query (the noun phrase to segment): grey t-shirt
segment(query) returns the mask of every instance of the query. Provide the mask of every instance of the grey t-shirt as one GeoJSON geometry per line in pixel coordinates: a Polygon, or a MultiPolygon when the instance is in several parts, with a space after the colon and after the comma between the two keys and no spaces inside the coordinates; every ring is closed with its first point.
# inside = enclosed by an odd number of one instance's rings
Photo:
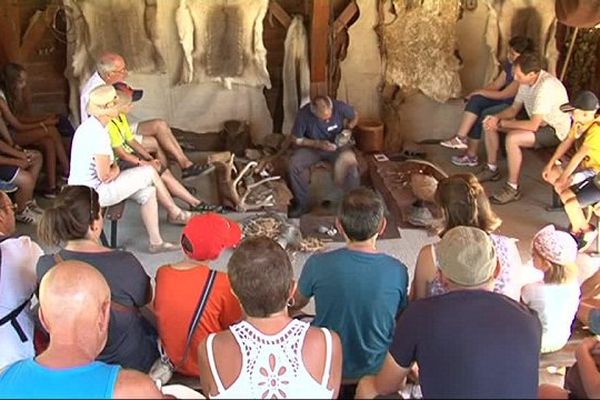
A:
{"type": "MultiPolygon", "coordinates": [[[[159,356],[156,343],[156,332],[138,313],[126,311],[116,311],[111,306],[111,311],[107,344],[97,360],[112,364],[118,364],[126,368],[131,368],[147,372],[155,360],[159,356]]],[[[111,290],[112,301],[127,307],[143,307],[149,297],[150,279],[137,259],[132,253],[125,251],[109,251],[97,253],[77,252],[62,249],[58,254],[62,259],[83,261],[95,267],[105,278],[111,290]]],[[[55,256],[53,254],[40,257],[36,268],[38,284],[48,270],[56,264],[55,256]]]]}

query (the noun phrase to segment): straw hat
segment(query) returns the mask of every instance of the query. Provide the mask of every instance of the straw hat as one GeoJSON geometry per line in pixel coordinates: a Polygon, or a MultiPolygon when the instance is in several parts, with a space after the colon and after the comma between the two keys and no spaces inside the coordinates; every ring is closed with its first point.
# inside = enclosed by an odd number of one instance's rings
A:
{"type": "Polygon", "coordinates": [[[124,93],[117,92],[112,85],[101,85],[91,91],[89,101],[87,105],[87,111],[89,115],[98,116],[113,115],[117,114],[122,107],[130,103],[131,99],[124,93]]]}

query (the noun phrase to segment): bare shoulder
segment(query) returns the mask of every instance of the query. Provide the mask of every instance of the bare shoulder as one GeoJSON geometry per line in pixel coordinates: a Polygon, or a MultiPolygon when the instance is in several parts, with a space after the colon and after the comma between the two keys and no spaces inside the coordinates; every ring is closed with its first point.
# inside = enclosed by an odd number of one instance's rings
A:
{"type": "Polygon", "coordinates": [[[158,389],[156,385],[149,376],[138,371],[122,369],[119,373],[113,394],[113,398],[152,398],[159,399],[164,397],[158,389]]]}

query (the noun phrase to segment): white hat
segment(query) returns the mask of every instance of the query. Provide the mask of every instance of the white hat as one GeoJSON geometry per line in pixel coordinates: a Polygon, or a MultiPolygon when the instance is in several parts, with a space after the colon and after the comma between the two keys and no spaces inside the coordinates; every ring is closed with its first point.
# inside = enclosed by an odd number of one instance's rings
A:
{"type": "Polygon", "coordinates": [[[112,85],[102,85],[93,89],[90,93],[90,97],[87,106],[87,111],[89,115],[98,116],[111,115],[116,113],[124,106],[130,103],[131,100],[125,93],[117,92],[112,85]]]}

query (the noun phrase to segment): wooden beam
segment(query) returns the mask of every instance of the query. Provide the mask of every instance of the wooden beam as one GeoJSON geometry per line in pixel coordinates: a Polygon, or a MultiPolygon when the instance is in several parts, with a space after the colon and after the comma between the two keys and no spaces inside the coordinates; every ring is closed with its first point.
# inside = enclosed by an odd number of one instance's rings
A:
{"type": "Polygon", "coordinates": [[[22,62],[27,61],[47,34],[48,28],[52,23],[54,16],[58,9],[58,5],[48,5],[45,11],[36,11],[36,12],[31,19],[26,31],[23,36],[22,43],[19,56],[22,62]]]}
{"type": "Polygon", "coordinates": [[[291,17],[276,0],[271,0],[269,4],[269,10],[277,20],[286,30],[288,29],[292,19],[291,17]]]}
{"type": "Polygon", "coordinates": [[[350,20],[357,14],[359,10],[357,5],[355,1],[351,1],[337,18],[334,23],[334,37],[338,35],[341,31],[343,29],[347,26],[350,20]]]}
{"type": "Polygon", "coordinates": [[[18,2],[13,0],[0,0],[0,33],[1,37],[0,42],[0,47],[2,51],[4,62],[19,61],[19,50],[21,42],[20,21],[20,7],[18,2]]]}
{"type": "Polygon", "coordinates": [[[328,67],[329,28],[330,7],[329,0],[314,0],[313,5],[311,23],[310,46],[310,61],[311,83],[311,96],[320,95],[327,95],[328,67]]]}

